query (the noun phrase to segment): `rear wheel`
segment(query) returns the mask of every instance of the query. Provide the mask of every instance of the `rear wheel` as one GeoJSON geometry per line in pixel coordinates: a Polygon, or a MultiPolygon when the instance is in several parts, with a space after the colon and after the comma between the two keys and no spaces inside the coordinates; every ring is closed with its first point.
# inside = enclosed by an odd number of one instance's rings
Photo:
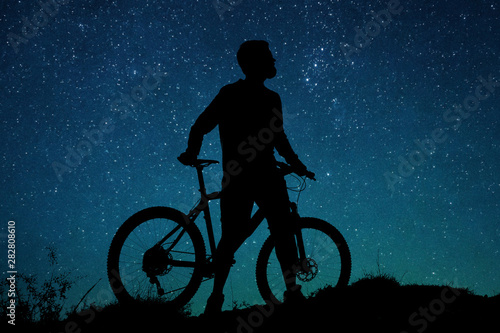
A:
{"type": "Polygon", "coordinates": [[[175,307],[180,307],[184,305],[191,299],[198,289],[202,280],[202,269],[206,258],[205,246],[200,232],[194,223],[190,223],[186,216],[175,209],[164,207],[153,207],[141,211],[133,215],[119,228],[112,241],[108,255],[108,277],[112,290],[120,302],[146,301],[158,301],[167,303],[175,307]]]}
{"type": "MultiPolygon", "coordinates": [[[[299,218],[299,227],[302,233],[306,257],[302,262],[297,264],[297,284],[302,286],[302,293],[307,297],[313,295],[319,290],[328,286],[339,287],[348,285],[351,272],[351,258],[349,248],[342,234],[334,227],[325,221],[314,218],[299,218]]],[[[283,301],[283,295],[286,290],[282,271],[276,256],[272,237],[269,237],[264,243],[257,260],[256,278],[259,291],[264,300],[279,304],[283,301]]]]}

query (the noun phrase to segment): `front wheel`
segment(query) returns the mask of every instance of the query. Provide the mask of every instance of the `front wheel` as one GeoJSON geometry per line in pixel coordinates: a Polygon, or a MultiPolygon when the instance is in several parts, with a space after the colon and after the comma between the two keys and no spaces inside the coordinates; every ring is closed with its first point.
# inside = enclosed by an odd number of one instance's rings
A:
{"type": "Polygon", "coordinates": [[[200,286],[202,278],[202,268],[206,258],[205,246],[200,232],[194,223],[190,223],[186,216],[175,209],[164,207],[151,207],[143,210],[133,215],[119,228],[112,241],[108,255],[108,276],[111,287],[115,295],[120,302],[144,301],[159,301],[175,307],[181,307],[188,302],[200,286]]]}
{"type": "MultiPolygon", "coordinates": [[[[302,286],[302,293],[307,297],[313,295],[319,290],[328,286],[339,287],[347,285],[351,274],[351,258],[349,248],[342,234],[330,224],[322,220],[314,218],[300,218],[298,226],[302,234],[306,257],[297,264],[297,284],[302,286]]],[[[276,256],[272,237],[269,237],[264,243],[257,260],[256,277],[258,289],[264,300],[278,304],[282,303],[284,291],[286,290],[282,271],[276,256]]]]}

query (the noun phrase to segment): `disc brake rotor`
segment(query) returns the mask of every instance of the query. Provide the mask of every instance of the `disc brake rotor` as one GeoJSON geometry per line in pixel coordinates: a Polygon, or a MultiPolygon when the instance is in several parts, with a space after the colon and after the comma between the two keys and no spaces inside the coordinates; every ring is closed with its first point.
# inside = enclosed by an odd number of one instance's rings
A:
{"type": "Polygon", "coordinates": [[[302,268],[301,270],[297,272],[297,277],[300,281],[304,282],[308,282],[315,278],[319,271],[318,266],[315,260],[311,258],[306,258],[302,263],[302,268]]]}

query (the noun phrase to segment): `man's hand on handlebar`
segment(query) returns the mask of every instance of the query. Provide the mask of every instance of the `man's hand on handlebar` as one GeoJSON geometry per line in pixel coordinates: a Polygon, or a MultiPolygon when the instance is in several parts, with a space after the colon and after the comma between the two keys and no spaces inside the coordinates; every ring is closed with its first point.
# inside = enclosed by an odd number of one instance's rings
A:
{"type": "Polygon", "coordinates": [[[315,181],[315,173],[312,172],[308,170],[304,170],[306,171],[295,171],[296,174],[300,176],[304,176],[310,179],[315,181]]]}
{"type": "Polygon", "coordinates": [[[303,163],[299,161],[295,161],[295,163],[291,164],[289,164],[281,162],[277,162],[277,165],[281,168],[279,169],[288,170],[287,174],[288,173],[292,173],[292,172],[302,177],[304,176],[313,180],[317,180],[315,178],[315,173],[311,172],[312,171],[307,170],[307,168],[303,163]]]}
{"type": "Polygon", "coordinates": [[[315,175],[316,174],[310,171],[307,171],[306,175],[305,176],[312,180],[316,181],[315,175]]]}
{"type": "Polygon", "coordinates": [[[313,180],[317,180],[313,177],[315,177],[315,174],[307,169],[307,168],[301,161],[297,160],[290,164],[290,165],[292,168],[293,172],[300,176],[304,176],[313,180]]]}

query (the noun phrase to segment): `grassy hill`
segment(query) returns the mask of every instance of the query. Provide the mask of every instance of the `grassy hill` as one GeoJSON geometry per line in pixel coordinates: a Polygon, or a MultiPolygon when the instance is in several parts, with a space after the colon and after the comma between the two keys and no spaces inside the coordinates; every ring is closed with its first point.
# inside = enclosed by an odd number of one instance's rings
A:
{"type": "Polygon", "coordinates": [[[64,321],[48,323],[25,324],[26,328],[37,332],[68,333],[95,332],[201,332],[242,333],[265,332],[395,332],[399,333],[408,332],[495,332],[499,330],[500,295],[493,297],[484,297],[475,295],[465,289],[457,289],[447,286],[400,285],[396,280],[382,276],[362,279],[345,288],[339,289],[330,288],[323,290],[300,306],[296,306],[265,304],[224,312],[218,317],[207,318],[203,316],[193,317],[187,310],[173,311],[160,304],[143,304],[133,307],[128,307],[116,304],[100,309],[91,308],[70,316],[64,321]]]}

